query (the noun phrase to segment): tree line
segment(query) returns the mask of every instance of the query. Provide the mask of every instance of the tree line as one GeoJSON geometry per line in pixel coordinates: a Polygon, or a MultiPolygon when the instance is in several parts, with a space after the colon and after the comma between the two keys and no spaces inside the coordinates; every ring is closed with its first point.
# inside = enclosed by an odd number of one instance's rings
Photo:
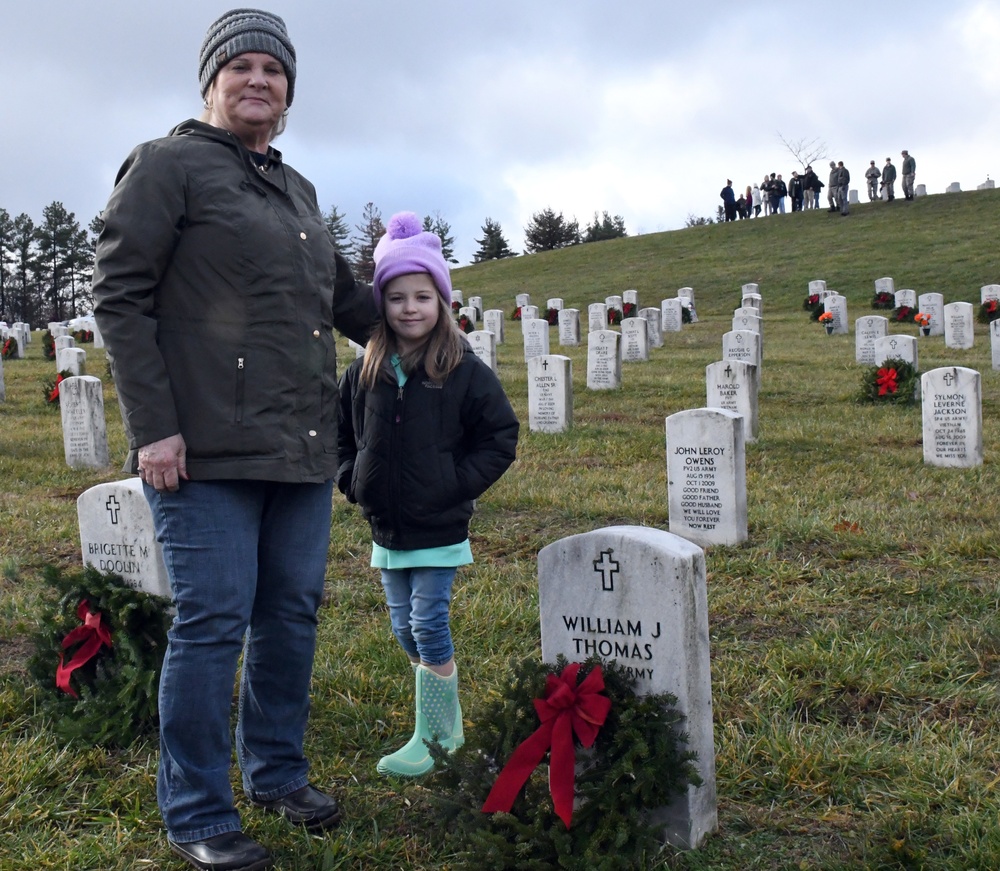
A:
{"type": "MultiPolygon", "coordinates": [[[[85,227],[57,200],[44,208],[39,224],[25,213],[12,218],[6,209],[0,208],[0,320],[36,324],[67,320],[92,311],[93,299],[91,288],[96,242],[102,226],[99,214],[85,227]]],[[[579,244],[627,236],[623,217],[603,212],[582,229],[576,219],[569,220],[549,207],[533,214],[524,231],[526,253],[535,253],[579,244]]],[[[386,229],[379,209],[370,201],[363,210],[361,221],[352,228],[336,205],[323,215],[337,251],[348,260],[359,279],[370,282],[374,273],[374,248],[386,229]]],[[[511,248],[498,221],[486,217],[472,262],[477,263],[519,255],[511,248]]],[[[450,224],[439,214],[424,216],[423,229],[441,237],[443,256],[448,263],[457,264],[450,224]]]]}

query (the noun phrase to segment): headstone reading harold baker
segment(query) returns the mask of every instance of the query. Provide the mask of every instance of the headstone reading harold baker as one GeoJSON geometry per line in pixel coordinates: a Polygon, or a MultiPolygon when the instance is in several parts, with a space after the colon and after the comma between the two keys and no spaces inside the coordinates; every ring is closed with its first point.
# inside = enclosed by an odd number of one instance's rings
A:
{"type": "Polygon", "coordinates": [[[615,660],[636,677],[635,691],[641,695],[669,693],[677,698],[677,709],[684,717],[678,728],[689,736],[685,747],[698,755],[694,765],[703,782],[701,786],[691,786],[668,807],[648,809],[652,820],[663,827],[664,840],[684,849],[696,848],[718,827],[705,566],[704,552],[694,544],[665,531],[633,526],[618,526],[566,537],[542,549],[538,556],[539,603],[543,662],[554,663],[560,654],[575,663],[595,654],[605,660],[615,660]]]}
{"type": "Polygon", "coordinates": [[[83,492],[77,499],[77,508],[83,559],[84,564],[93,566],[100,572],[120,575],[129,587],[166,598],[172,597],[160,546],[155,538],[152,515],[138,477],[97,485],[83,492]]]}
{"type": "Polygon", "coordinates": [[[701,408],[679,412],[666,418],[666,434],[669,526],[671,531],[701,546],[738,544],[748,539],[747,498],[744,424],[742,416],[729,410],[701,408]]]}

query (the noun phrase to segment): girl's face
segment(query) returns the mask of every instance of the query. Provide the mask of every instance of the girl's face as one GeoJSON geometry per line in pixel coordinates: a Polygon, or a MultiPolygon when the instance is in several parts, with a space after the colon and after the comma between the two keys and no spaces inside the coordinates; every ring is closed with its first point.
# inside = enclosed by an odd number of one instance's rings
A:
{"type": "Polygon", "coordinates": [[[439,294],[431,276],[426,273],[412,273],[399,276],[391,280],[383,290],[383,301],[387,323],[395,336],[398,352],[405,354],[422,346],[437,324],[440,315],[439,294]]]}

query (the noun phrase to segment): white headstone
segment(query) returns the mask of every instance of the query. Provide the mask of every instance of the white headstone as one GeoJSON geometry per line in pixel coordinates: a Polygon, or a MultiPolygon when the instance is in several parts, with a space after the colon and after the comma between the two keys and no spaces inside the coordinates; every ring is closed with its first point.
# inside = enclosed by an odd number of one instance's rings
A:
{"type": "Polygon", "coordinates": [[[733,310],[733,318],[750,317],[760,318],[761,316],[760,311],[756,308],[752,306],[741,306],[733,310]]]}
{"type": "Polygon", "coordinates": [[[755,365],[741,361],[731,360],[723,360],[707,365],[706,370],[706,407],[724,409],[738,414],[743,418],[744,438],[745,442],[755,442],[758,434],[758,389],[755,365]]]}
{"type": "Polygon", "coordinates": [[[918,300],[918,311],[930,315],[930,336],[939,336],[944,334],[944,299],[941,293],[930,292],[919,295],[918,300]]]}
{"type": "Polygon", "coordinates": [[[981,304],[986,302],[989,300],[1000,300],[1000,284],[989,284],[981,287],[981,304]]]}
{"type": "Polygon", "coordinates": [[[946,193],[954,193],[961,192],[961,186],[959,182],[953,182],[949,184],[946,190],[946,193]]]}
{"type": "Polygon", "coordinates": [[[91,376],[74,376],[63,380],[59,385],[61,418],[66,462],[71,468],[103,468],[109,465],[109,455],[103,401],[102,383],[98,378],[91,376]]]}
{"type": "Polygon", "coordinates": [[[643,318],[632,317],[623,319],[621,326],[622,341],[621,356],[623,362],[645,362],[649,360],[648,325],[643,318]]]}
{"type": "Polygon", "coordinates": [[[759,295],[759,285],[756,283],[747,283],[742,285],[741,291],[743,296],[753,295],[755,294],[759,295]]]}
{"type": "Polygon", "coordinates": [[[888,359],[900,359],[912,365],[915,369],[919,369],[918,360],[917,339],[913,336],[891,334],[876,340],[874,344],[874,366],[880,366],[888,359]]]}
{"type": "Polygon", "coordinates": [[[890,277],[885,277],[874,280],[875,293],[887,293],[894,296],[895,292],[894,280],[890,277]]]}
{"type": "Polygon", "coordinates": [[[762,298],[760,294],[746,294],[742,297],[741,304],[741,308],[752,308],[756,310],[758,316],[762,316],[762,298]]]}
{"type": "Polygon", "coordinates": [[[722,338],[722,359],[736,360],[749,363],[754,365],[758,391],[761,383],[761,371],[762,363],[760,334],[747,330],[739,330],[725,333],[722,338]]]}
{"type": "Polygon", "coordinates": [[[545,355],[531,358],[527,363],[528,387],[529,426],[530,431],[548,433],[559,433],[567,431],[572,425],[573,402],[572,363],[569,357],[558,355],[545,355]]]}
{"type": "Polygon", "coordinates": [[[925,463],[937,466],[966,468],[982,465],[983,456],[981,375],[978,371],[962,367],[932,369],[921,376],[923,435],[923,454],[925,463]]]}
{"type": "Polygon", "coordinates": [[[607,309],[606,303],[595,303],[588,306],[588,332],[594,332],[604,330],[608,328],[607,309]]]}
{"type": "Polygon", "coordinates": [[[465,335],[473,351],[492,371],[497,372],[496,340],[493,333],[486,330],[476,330],[465,335]]]}
{"type": "Polygon", "coordinates": [[[452,303],[458,303],[460,307],[464,304],[464,295],[462,290],[453,287],[452,292],[452,303]]]}
{"type": "Polygon", "coordinates": [[[732,320],[732,331],[748,331],[756,333],[760,339],[759,344],[759,352],[762,358],[764,345],[762,332],[763,324],[763,319],[756,316],[749,316],[745,315],[740,317],[734,317],[732,320]]]}
{"type": "Polygon", "coordinates": [[[640,309],[637,315],[646,321],[647,325],[648,346],[651,348],[660,348],[663,344],[663,333],[661,327],[661,312],[659,308],[651,307],[640,309]]]}
{"type": "Polygon", "coordinates": [[[515,298],[515,306],[522,308],[527,305],[530,305],[530,295],[526,293],[518,293],[515,298]]]}
{"type": "Polygon", "coordinates": [[[156,540],[151,510],[143,494],[142,483],[137,477],[96,485],[83,492],[77,499],[77,507],[83,562],[101,572],[121,575],[128,587],[170,599],[171,591],[160,545],[156,540]]]}
{"type": "Polygon", "coordinates": [[[53,343],[55,352],[58,356],[58,352],[67,348],[71,348],[76,346],[75,340],[72,336],[64,335],[55,338],[53,343]]]}
{"type": "Polygon", "coordinates": [[[521,306],[521,318],[522,332],[524,331],[525,325],[528,321],[540,319],[538,306],[532,305],[521,306]]]}
{"type": "Polygon", "coordinates": [[[917,303],[917,295],[915,290],[909,289],[903,289],[895,292],[894,299],[894,303],[896,308],[906,307],[916,309],[917,303]]]}
{"type": "Polygon", "coordinates": [[[833,335],[845,335],[849,333],[847,302],[846,297],[839,294],[828,295],[824,301],[824,311],[829,312],[833,314],[833,335]]]}
{"type": "Polygon", "coordinates": [[[888,335],[888,319],[883,316],[868,315],[857,319],[855,323],[856,362],[870,366],[876,365],[875,344],[877,340],[888,335]]]}
{"type": "Polygon", "coordinates": [[[477,324],[482,318],[483,314],[483,302],[482,297],[478,296],[469,297],[468,306],[474,308],[476,312],[476,320],[477,324]]]}
{"type": "Polygon", "coordinates": [[[93,344],[96,349],[103,349],[105,346],[102,335],[95,321],[93,328],[93,344]]]}
{"type": "Polygon", "coordinates": [[[598,330],[588,333],[587,384],[587,388],[593,390],[617,389],[621,387],[621,377],[620,334],[612,330],[598,330]]]}
{"type": "Polygon", "coordinates": [[[663,333],[668,333],[681,332],[683,325],[682,304],[679,298],[661,300],[661,327],[663,333]]]}
{"type": "Polygon", "coordinates": [[[534,318],[522,322],[524,353],[525,362],[536,356],[549,354],[549,325],[546,319],[534,318]]]}
{"type": "Polygon", "coordinates": [[[825,280],[811,280],[808,284],[808,295],[821,295],[826,293],[827,287],[825,280]]]}
{"type": "Polygon", "coordinates": [[[483,328],[488,331],[493,333],[497,344],[504,344],[504,312],[499,309],[492,309],[483,312],[483,328]]]}
{"type": "Polygon", "coordinates": [[[5,394],[5,382],[4,378],[3,361],[1,356],[0,359],[0,402],[5,402],[6,397],[5,394]]]}
{"type": "Polygon", "coordinates": [[[608,308],[612,308],[616,309],[620,312],[622,312],[624,303],[621,295],[613,295],[606,297],[605,304],[608,308]]]}
{"type": "Polygon", "coordinates": [[[561,311],[564,306],[564,300],[561,298],[552,298],[547,300],[547,309],[553,309],[557,311],[561,311]]]}
{"type": "MultiPolygon", "coordinates": [[[[994,320],[989,324],[989,329],[991,341],[992,370],[1000,370],[1000,320],[994,320]]],[[[2,369],[0,369],[0,390],[2,390],[2,369]]]]}
{"type": "Polygon", "coordinates": [[[561,346],[578,346],[580,343],[580,314],[578,309],[572,308],[570,309],[560,309],[558,317],[558,341],[561,346]]]}
{"type": "Polygon", "coordinates": [[[693,786],[662,810],[650,808],[651,818],[664,829],[663,839],[680,849],[695,849],[718,827],[705,557],[701,548],[669,532],[643,527],[618,525],[560,539],[541,550],[537,557],[542,659],[553,664],[561,654],[570,662],[579,662],[593,655],[616,662],[634,676],[638,695],[670,693],[677,699],[677,710],[683,717],[679,727],[687,736],[686,748],[698,755],[694,763],[703,785],[693,786]]]}
{"type": "Polygon", "coordinates": [[[637,311],[639,303],[638,296],[638,291],[634,289],[630,289],[623,291],[622,296],[623,305],[628,304],[632,305],[637,311]]]}
{"type": "Polygon", "coordinates": [[[57,351],[56,358],[56,368],[57,372],[62,372],[67,371],[77,376],[86,374],[86,352],[83,348],[69,347],[57,351]]]}
{"type": "Polygon", "coordinates": [[[974,308],[972,304],[967,302],[956,302],[944,305],[944,334],[946,347],[953,349],[968,349],[974,346],[974,308]]]}
{"type": "Polygon", "coordinates": [[[459,307],[458,316],[459,319],[464,316],[471,322],[474,328],[478,325],[478,311],[473,305],[459,307]]]}
{"type": "Polygon", "coordinates": [[[666,435],[669,530],[702,546],[738,544],[748,539],[745,447],[742,416],[728,410],[703,408],[679,412],[666,418],[666,435]]]}
{"type": "Polygon", "coordinates": [[[688,286],[679,288],[676,294],[678,298],[685,298],[691,301],[693,305],[695,302],[695,293],[692,287],[686,287],[688,286]]]}

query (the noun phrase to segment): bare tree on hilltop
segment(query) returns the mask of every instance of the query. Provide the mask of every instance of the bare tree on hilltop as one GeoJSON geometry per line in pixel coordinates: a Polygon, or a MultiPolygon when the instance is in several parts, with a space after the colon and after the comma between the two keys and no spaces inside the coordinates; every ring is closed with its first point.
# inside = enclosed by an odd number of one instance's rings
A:
{"type": "Polygon", "coordinates": [[[517,256],[517,252],[511,250],[508,243],[503,234],[500,223],[490,218],[486,218],[484,225],[482,226],[483,238],[476,240],[479,247],[473,257],[473,262],[478,263],[490,260],[501,259],[517,256]]]}
{"type": "Polygon", "coordinates": [[[561,212],[557,215],[550,207],[534,214],[525,229],[526,253],[533,253],[557,249],[581,243],[582,239],[577,220],[566,221],[561,212]]]}
{"type": "Polygon", "coordinates": [[[804,169],[814,163],[825,159],[827,152],[827,147],[825,143],[817,138],[809,139],[788,140],[778,131],[778,137],[788,150],[804,169]]]}
{"type": "Polygon", "coordinates": [[[386,232],[379,209],[370,202],[365,205],[362,223],[356,226],[358,235],[355,239],[355,257],[353,265],[355,277],[362,281],[371,283],[374,276],[374,250],[379,240],[386,232]]]}

